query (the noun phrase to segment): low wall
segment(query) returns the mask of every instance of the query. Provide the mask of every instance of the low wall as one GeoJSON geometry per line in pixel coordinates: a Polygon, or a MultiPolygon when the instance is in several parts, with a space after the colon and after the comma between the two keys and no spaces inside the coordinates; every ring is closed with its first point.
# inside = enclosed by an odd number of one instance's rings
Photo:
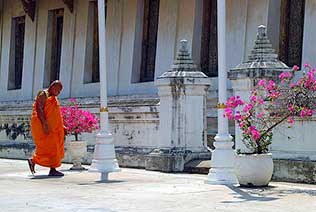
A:
{"type": "MultiPolygon", "coordinates": [[[[153,149],[151,148],[142,148],[124,147],[116,146],[115,149],[116,154],[116,158],[118,161],[120,167],[128,167],[141,168],[145,168],[145,156],[149,154],[153,149]]],[[[0,144],[0,158],[22,159],[26,159],[31,157],[35,149],[35,146],[33,142],[6,141],[2,141],[0,144]]],[[[93,157],[94,145],[87,145],[87,155],[83,158],[82,163],[90,165],[93,157]]],[[[65,153],[64,158],[62,162],[65,163],[71,163],[71,157],[68,152],[67,147],[67,142],[65,145],[65,153]]]]}
{"type": "Polygon", "coordinates": [[[283,159],[281,160],[287,159],[307,161],[316,161],[316,121],[315,117],[314,117],[307,121],[302,121],[301,119],[297,118],[294,125],[289,128],[287,124],[281,125],[273,130],[273,138],[271,147],[271,151],[274,159],[283,159]]]}
{"type": "Polygon", "coordinates": [[[274,159],[274,165],[273,180],[280,181],[294,182],[311,183],[315,184],[316,182],[316,161],[305,160],[283,159],[274,159]]]}
{"type": "MultiPolygon", "coordinates": [[[[130,96],[110,97],[108,102],[109,110],[109,119],[110,129],[113,135],[118,160],[121,166],[138,167],[144,167],[144,156],[157,147],[158,141],[159,113],[158,114],[159,100],[156,96],[147,96],[146,97],[140,96],[130,96]]],[[[34,144],[31,136],[29,123],[31,114],[32,101],[12,101],[10,102],[0,102],[0,157],[7,158],[14,158],[23,159],[31,156],[34,149],[34,144]]],[[[99,116],[99,97],[92,97],[90,98],[78,98],[76,99],[83,108],[99,116]]],[[[88,148],[88,154],[84,159],[84,163],[91,163],[95,139],[95,133],[87,133],[79,136],[79,139],[87,140],[88,148]]],[[[71,160],[67,152],[67,144],[65,144],[65,155],[64,162],[70,162],[71,160]]],[[[66,105],[69,103],[67,99],[61,99],[59,104],[66,105]]],[[[67,136],[66,141],[73,139],[73,136],[67,136]]]]}

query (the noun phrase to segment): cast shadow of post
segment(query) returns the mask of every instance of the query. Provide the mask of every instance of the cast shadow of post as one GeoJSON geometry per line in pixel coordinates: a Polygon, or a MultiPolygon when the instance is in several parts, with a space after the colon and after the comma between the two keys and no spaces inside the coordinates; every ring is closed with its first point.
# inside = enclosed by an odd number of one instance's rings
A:
{"type": "Polygon", "coordinates": [[[227,186],[230,189],[234,192],[234,198],[238,200],[227,201],[223,201],[223,203],[234,203],[247,202],[254,201],[263,202],[274,201],[289,195],[299,194],[303,194],[311,196],[316,196],[316,190],[314,189],[298,188],[282,188],[282,186],[277,186],[257,187],[249,188],[245,187],[227,186]]]}
{"type": "Polygon", "coordinates": [[[257,201],[262,202],[273,201],[278,199],[280,198],[270,196],[265,194],[260,193],[260,191],[271,189],[274,187],[269,186],[264,188],[260,187],[251,188],[247,188],[232,186],[228,185],[227,187],[233,191],[235,195],[234,194],[234,198],[238,199],[240,201],[224,201],[224,203],[236,203],[252,201],[257,201]],[[252,192],[255,191],[257,192],[252,192]]]}

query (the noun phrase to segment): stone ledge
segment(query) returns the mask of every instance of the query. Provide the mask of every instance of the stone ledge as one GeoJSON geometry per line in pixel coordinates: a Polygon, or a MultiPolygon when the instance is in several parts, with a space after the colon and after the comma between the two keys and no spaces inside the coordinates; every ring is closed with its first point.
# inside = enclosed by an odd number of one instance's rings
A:
{"type": "Polygon", "coordinates": [[[184,172],[193,173],[208,174],[211,164],[211,160],[192,160],[194,161],[189,161],[189,162],[185,164],[184,168],[184,172]]]}
{"type": "MultiPolygon", "coordinates": [[[[121,147],[115,147],[116,157],[121,167],[144,168],[145,166],[145,156],[154,149],[153,148],[133,147],[121,147]]],[[[35,151],[35,146],[32,142],[30,143],[25,143],[14,141],[9,141],[7,142],[0,142],[0,158],[21,159],[26,159],[32,156],[34,149],[35,151]]],[[[94,145],[87,145],[87,154],[82,162],[83,164],[90,165],[93,157],[94,145]]],[[[63,161],[65,163],[71,163],[71,158],[67,151],[67,145],[65,145],[65,155],[63,161]]]]}
{"type": "Polygon", "coordinates": [[[316,161],[308,160],[298,160],[274,159],[274,167],[273,180],[279,181],[294,182],[299,183],[297,182],[308,183],[316,183],[316,161]]]}
{"type": "Polygon", "coordinates": [[[149,154],[145,156],[145,169],[148,170],[167,172],[183,172],[185,169],[185,165],[189,162],[195,160],[209,160],[211,157],[211,152],[201,150],[201,152],[194,152],[182,149],[159,149],[159,148],[154,150],[149,154]]]}

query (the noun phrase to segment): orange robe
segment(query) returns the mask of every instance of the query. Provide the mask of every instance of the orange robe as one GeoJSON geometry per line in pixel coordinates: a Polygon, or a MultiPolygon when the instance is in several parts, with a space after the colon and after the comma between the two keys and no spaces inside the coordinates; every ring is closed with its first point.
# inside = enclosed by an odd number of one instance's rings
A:
{"type": "Polygon", "coordinates": [[[33,109],[31,121],[31,129],[34,142],[35,142],[36,148],[32,158],[34,163],[43,166],[52,168],[56,168],[61,166],[61,161],[64,156],[64,131],[62,115],[61,114],[58,99],[54,96],[49,96],[46,101],[44,108],[44,112],[49,128],[49,134],[45,134],[43,127],[40,120],[37,115],[35,101],[33,105],[33,109]]]}

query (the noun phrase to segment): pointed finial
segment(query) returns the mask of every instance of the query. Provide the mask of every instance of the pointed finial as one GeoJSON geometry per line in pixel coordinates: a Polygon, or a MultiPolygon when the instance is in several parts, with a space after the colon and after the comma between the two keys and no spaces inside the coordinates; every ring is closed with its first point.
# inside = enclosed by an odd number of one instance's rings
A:
{"type": "Polygon", "coordinates": [[[188,48],[188,41],[185,39],[181,39],[180,42],[178,51],[176,57],[172,66],[171,65],[171,70],[168,71],[162,74],[158,79],[162,78],[179,77],[183,77],[204,78],[208,78],[205,74],[201,72],[197,66],[193,61],[190,55],[188,48]]]}
{"type": "Polygon", "coordinates": [[[262,75],[271,76],[272,71],[277,70],[281,71],[289,69],[285,64],[278,59],[278,56],[272,46],[268,38],[266,30],[266,26],[261,25],[256,29],[258,29],[255,42],[254,40],[254,46],[250,52],[248,60],[238,65],[233,69],[231,71],[230,78],[234,78],[243,77],[250,73],[253,76],[264,76],[262,75]]]}
{"type": "Polygon", "coordinates": [[[258,31],[257,35],[259,39],[265,37],[266,35],[266,26],[262,25],[261,25],[259,26],[258,27],[258,31]]]}
{"type": "Polygon", "coordinates": [[[182,52],[187,52],[188,50],[187,45],[188,41],[186,39],[182,39],[180,42],[180,47],[179,51],[182,52]]]}

